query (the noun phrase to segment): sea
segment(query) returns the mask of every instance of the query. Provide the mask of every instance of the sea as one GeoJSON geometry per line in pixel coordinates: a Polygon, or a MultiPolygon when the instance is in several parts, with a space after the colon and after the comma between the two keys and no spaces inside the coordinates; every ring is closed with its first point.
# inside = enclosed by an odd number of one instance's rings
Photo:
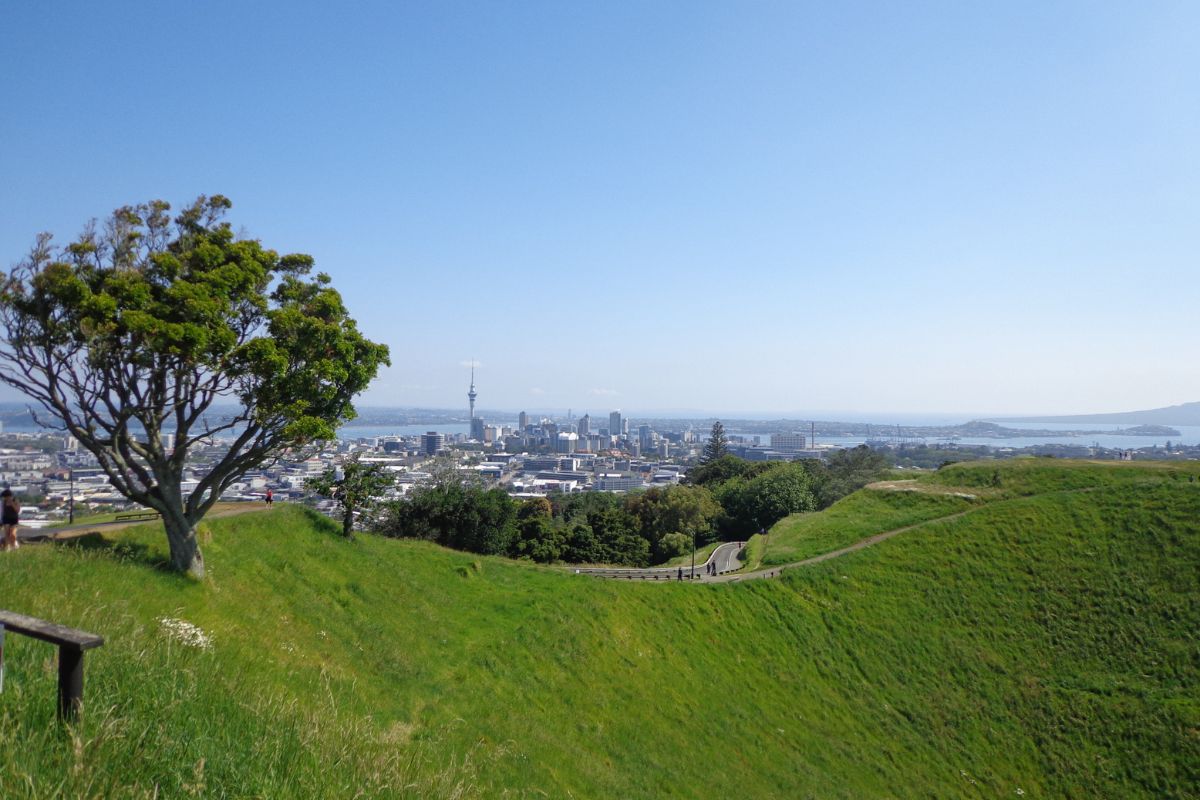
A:
{"type": "MultiPolygon", "coordinates": [[[[1022,448],[1047,444],[1069,444],[1083,446],[1095,446],[1113,449],[1137,449],[1155,446],[1164,447],[1167,443],[1193,445],[1200,445],[1200,426],[1171,426],[1180,432],[1180,436],[1168,437],[1157,437],[1126,435],[1119,433],[1129,425],[1064,423],[1001,423],[1006,427],[1058,431],[1063,431],[1061,435],[999,439],[986,437],[964,437],[953,439],[931,437],[915,440],[931,446],[947,442],[963,445],[984,445],[996,448],[1022,448]],[[1074,436],[1068,432],[1081,429],[1094,430],[1101,433],[1074,436]]],[[[339,436],[344,439],[369,438],[389,436],[412,436],[431,431],[446,434],[469,434],[469,425],[464,423],[422,425],[350,425],[339,429],[339,436]]],[[[926,417],[918,418],[908,415],[896,421],[902,425],[950,425],[963,423],[969,420],[926,417]]],[[[866,442],[865,436],[835,436],[823,437],[818,434],[815,444],[852,447],[866,442]]],[[[764,445],[769,441],[769,434],[751,434],[730,429],[729,433],[748,436],[759,435],[764,445]]],[[[889,439],[889,428],[885,425],[880,425],[878,438],[889,439]]],[[[838,419],[854,421],[852,415],[838,415],[838,419]]]]}
{"type": "MultiPolygon", "coordinates": [[[[999,423],[1009,428],[1061,431],[1060,435],[1006,438],[974,437],[947,438],[943,437],[908,438],[904,440],[931,446],[946,443],[965,445],[984,445],[994,448],[1022,448],[1050,444],[1059,444],[1134,450],[1155,446],[1164,447],[1167,443],[1191,445],[1200,444],[1200,426],[1169,426],[1180,432],[1180,436],[1142,436],[1121,434],[1121,430],[1132,426],[1126,425],[1086,423],[1006,423],[999,423]],[[1091,434],[1076,435],[1069,432],[1083,429],[1100,432],[1091,434]]],[[[816,445],[835,445],[841,447],[852,447],[866,442],[866,436],[822,436],[817,434],[816,445]]],[[[933,425],[958,424],[967,420],[949,422],[938,420],[925,422],[906,421],[903,425],[933,425]]],[[[880,426],[877,438],[886,440],[892,437],[886,426],[880,426]]],[[[770,435],[759,434],[766,445],[770,435]]],[[[809,433],[801,428],[800,433],[809,433]]]]}
{"type": "MultiPolygon", "coordinates": [[[[964,445],[984,445],[995,448],[1021,448],[1047,444],[1066,444],[1084,446],[1096,446],[1113,449],[1138,449],[1172,444],[1200,445],[1200,426],[1171,426],[1180,432],[1179,436],[1141,436],[1125,435],[1120,432],[1126,425],[1087,423],[1030,423],[1000,422],[1006,427],[1058,431],[1062,431],[1061,435],[999,439],[980,437],[906,439],[906,441],[921,442],[931,446],[948,442],[964,445]],[[1094,434],[1074,435],[1068,432],[1082,429],[1100,431],[1094,434]]],[[[350,439],[417,435],[431,431],[446,434],[469,434],[468,423],[447,423],[418,425],[348,425],[339,429],[339,438],[350,439]]],[[[893,425],[914,426],[955,425],[967,422],[970,418],[936,416],[899,415],[890,420],[882,415],[872,414],[864,421],[858,414],[822,414],[821,419],[851,422],[866,421],[879,426],[877,438],[890,439],[893,425]]],[[[814,444],[852,447],[866,442],[866,436],[822,436],[818,433],[814,444]]],[[[769,434],[744,432],[729,428],[728,434],[760,437],[763,444],[769,443],[769,434]]],[[[37,430],[36,426],[20,424],[5,428],[15,432],[37,430]]],[[[808,434],[802,425],[799,432],[808,434]]]]}

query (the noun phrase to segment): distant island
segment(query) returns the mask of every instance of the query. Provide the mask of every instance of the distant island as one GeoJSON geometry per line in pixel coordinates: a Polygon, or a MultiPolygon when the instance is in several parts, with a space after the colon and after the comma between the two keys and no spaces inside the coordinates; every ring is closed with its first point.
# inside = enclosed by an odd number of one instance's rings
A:
{"type": "Polygon", "coordinates": [[[1200,426],[1200,402],[1191,402],[1178,405],[1148,410],[1099,414],[1030,417],[993,418],[989,422],[1018,423],[1112,424],[1146,426],[1167,425],[1200,426]]]}
{"type": "Polygon", "coordinates": [[[1182,435],[1180,431],[1170,427],[1159,425],[1143,425],[1115,431],[1109,430],[1058,430],[1011,428],[991,422],[976,420],[964,424],[951,426],[912,426],[899,428],[903,436],[938,438],[959,438],[963,437],[1004,439],[1017,438],[1048,438],[1070,436],[1119,435],[1159,437],[1178,437],[1182,435]]]}

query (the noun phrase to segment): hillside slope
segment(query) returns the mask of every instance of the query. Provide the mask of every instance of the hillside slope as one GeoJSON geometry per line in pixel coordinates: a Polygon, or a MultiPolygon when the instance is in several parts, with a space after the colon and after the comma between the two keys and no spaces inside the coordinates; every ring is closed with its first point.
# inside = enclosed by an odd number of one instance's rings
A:
{"type": "Polygon", "coordinates": [[[869,549],[771,580],[719,586],[617,584],[497,559],[481,559],[416,542],[336,538],[332,526],[294,508],[213,521],[206,552],[212,579],[199,585],[155,569],[161,533],[134,530],[82,547],[30,547],[0,557],[2,606],[103,633],[109,642],[88,657],[86,721],[74,736],[58,736],[53,723],[53,650],[10,635],[5,691],[0,697],[0,739],[22,745],[0,749],[0,797],[294,796],[533,797],[968,797],[1025,796],[1190,797],[1200,785],[1200,603],[1200,487],[1195,470],[1107,473],[1102,466],[1046,464],[1033,480],[1027,466],[990,463],[931,475],[929,482],[1001,483],[995,497],[964,515],[927,524],[869,549]],[[210,650],[171,639],[163,618],[193,622],[212,638],[210,650]]]}

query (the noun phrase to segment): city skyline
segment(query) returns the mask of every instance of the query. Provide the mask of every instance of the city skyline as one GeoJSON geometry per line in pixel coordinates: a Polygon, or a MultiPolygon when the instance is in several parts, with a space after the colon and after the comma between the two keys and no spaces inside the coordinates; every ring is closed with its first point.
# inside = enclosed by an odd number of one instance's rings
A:
{"type": "Polygon", "coordinates": [[[178,208],[202,192],[229,196],[233,227],[283,252],[309,252],[330,276],[365,335],[392,347],[392,363],[358,402],[366,406],[451,406],[461,402],[463,353],[478,357],[489,405],[775,413],[1083,413],[1163,406],[1200,399],[1200,373],[1189,368],[1200,334],[1177,299],[1198,296],[1200,186],[1200,56],[1189,35],[1200,26],[1200,7],[1186,3],[1118,4],[1017,3],[991,8],[924,3],[890,7],[694,4],[363,6],[355,11],[277,3],[144,7],[118,1],[104,6],[9,4],[0,15],[0,103],[19,111],[0,127],[0,267],[11,268],[45,229],[63,243],[118,206],[162,197],[178,208]],[[213,27],[213,16],[237,18],[237,26],[213,27]]]}

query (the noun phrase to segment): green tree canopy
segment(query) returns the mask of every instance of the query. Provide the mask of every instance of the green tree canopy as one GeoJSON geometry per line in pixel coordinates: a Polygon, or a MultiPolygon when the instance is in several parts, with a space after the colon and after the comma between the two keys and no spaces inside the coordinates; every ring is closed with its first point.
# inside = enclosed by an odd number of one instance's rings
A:
{"type": "Polygon", "coordinates": [[[201,197],[171,221],[168,203],[158,201],[117,209],[101,228],[91,223],[75,241],[63,248],[54,248],[50,234],[39,235],[29,256],[15,267],[0,290],[0,379],[28,395],[48,416],[37,421],[71,434],[96,457],[117,492],[162,514],[174,567],[200,577],[205,570],[194,527],[222,493],[248,470],[278,458],[285,450],[332,437],[337,426],[355,416],[351,401],[388,361],[388,349],[363,337],[325,273],[310,275],[314,260],[305,254],[280,255],[255,240],[239,238],[223,218],[231,204],[225,197],[201,197]],[[179,485],[189,450],[218,436],[230,444],[187,497],[179,485]]]}
{"type": "Polygon", "coordinates": [[[787,515],[798,512],[814,510],[816,506],[811,479],[805,466],[799,462],[780,465],[749,480],[739,477],[729,480],[718,489],[717,496],[728,516],[729,533],[740,535],[753,533],[770,526],[787,515]]]}
{"type": "Polygon", "coordinates": [[[378,506],[384,495],[395,483],[395,476],[381,464],[366,463],[355,457],[345,461],[340,468],[329,468],[320,475],[306,482],[307,488],[315,493],[331,498],[342,512],[343,535],[351,539],[356,514],[366,513],[378,506]]]}
{"type": "Polygon", "coordinates": [[[701,464],[705,464],[725,456],[728,452],[728,444],[722,423],[719,420],[714,422],[709,439],[705,446],[701,459],[701,464]]]}
{"type": "Polygon", "coordinates": [[[814,478],[814,490],[819,507],[823,508],[870,483],[882,478],[888,467],[887,458],[863,444],[854,448],[842,449],[832,452],[824,462],[810,462],[810,471],[814,478]]]}
{"type": "Polygon", "coordinates": [[[758,461],[754,462],[728,454],[696,466],[688,472],[687,482],[692,485],[703,486],[713,489],[722,483],[735,477],[752,478],[766,471],[779,466],[779,462],[758,461]]]}
{"type": "Polygon", "coordinates": [[[641,535],[649,542],[654,560],[665,560],[676,555],[674,542],[664,545],[664,538],[671,534],[684,534],[690,542],[693,534],[699,544],[707,544],[715,539],[715,526],[723,511],[706,487],[675,486],[662,488],[656,487],[627,497],[626,509],[638,522],[641,535]]]}

